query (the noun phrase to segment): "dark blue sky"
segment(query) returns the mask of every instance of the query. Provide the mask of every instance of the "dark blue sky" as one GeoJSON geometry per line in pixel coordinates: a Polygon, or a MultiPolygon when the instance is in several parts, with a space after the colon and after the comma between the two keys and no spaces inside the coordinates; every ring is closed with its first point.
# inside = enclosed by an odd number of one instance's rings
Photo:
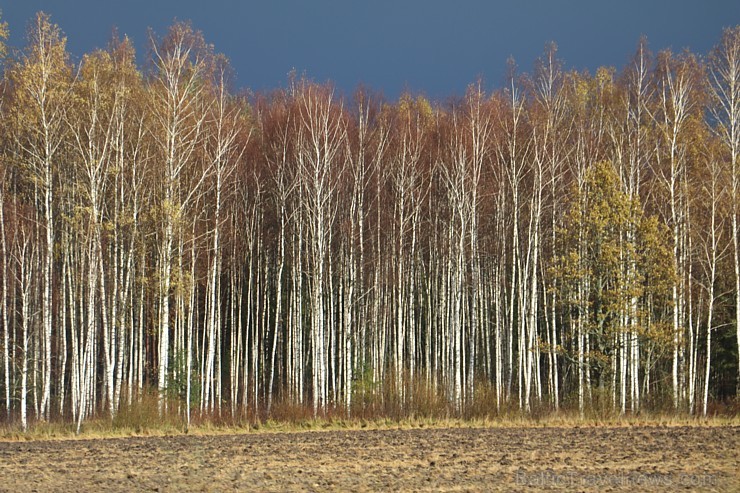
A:
{"type": "Polygon", "coordinates": [[[11,30],[10,46],[23,47],[26,25],[38,9],[48,12],[68,37],[68,46],[74,57],[106,45],[114,26],[136,42],[140,65],[144,58],[148,26],[162,35],[174,19],[190,20],[218,50],[231,58],[239,86],[258,90],[285,86],[288,72],[293,68],[319,82],[332,80],[342,92],[350,93],[360,82],[394,100],[406,88],[438,100],[464,93],[466,86],[482,75],[488,89],[501,85],[508,56],[513,56],[522,70],[529,70],[547,41],[555,41],[567,68],[593,70],[602,64],[621,68],[633,53],[640,34],[646,34],[653,51],[671,47],[675,52],[687,47],[697,54],[706,54],[720,37],[722,28],[740,23],[740,0],[446,0],[287,0],[283,1],[189,0],[0,0],[0,9],[11,30]]]}

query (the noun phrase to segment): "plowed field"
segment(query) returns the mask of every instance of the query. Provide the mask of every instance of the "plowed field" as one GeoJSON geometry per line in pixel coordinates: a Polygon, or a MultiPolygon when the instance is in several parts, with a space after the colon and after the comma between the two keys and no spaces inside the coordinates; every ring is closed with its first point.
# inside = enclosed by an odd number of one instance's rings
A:
{"type": "Polygon", "coordinates": [[[740,427],[616,427],[546,428],[472,428],[270,433],[206,436],[140,437],[110,439],[0,442],[0,491],[332,491],[527,491],[538,490],[587,491],[740,491],[740,427]]]}

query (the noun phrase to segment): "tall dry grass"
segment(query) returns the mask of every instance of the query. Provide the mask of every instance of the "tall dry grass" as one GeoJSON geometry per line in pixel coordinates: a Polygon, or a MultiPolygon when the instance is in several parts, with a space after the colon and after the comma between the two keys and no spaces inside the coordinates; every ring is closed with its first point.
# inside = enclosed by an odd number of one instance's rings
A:
{"type": "Polygon", "coordinates": [[[391,380],[380,385],[366,382],[356,386],[351,406],[331,406],[315,416],[310,403],[299,405],[277,397],[269,411],[263,404],[232,414],[229,406],[224,404],[220,412],[202,413],[197,409],[191,409],[189,426],[186,421],[184,402],[175,398],[169,399],[165,411],[160,413],[156,389],[144,392],[130,404],[124,403],[112,419],[103,408],[97,416],[84,422],[79,435],[69,417],[57,416],[49,421],[31,421],[26,432],[22,431],[18,420],[0,425],[0,440],[24,440],[84,438],[108,438],[128,436],[154,436],[188,434],[207,434],[349,429],[426,428],[453,427],[526,427],[631,426],[740,426],[740,401],[712,401],[707,418],[682,410],[676,411],[665,398],[647,400],[638,413],[621,413],[612,405],[611,392],[594,390],[582,416],[578,410],[576,396],[566,396],[560,409],[555,410],[550,402],[534,403],[528,413],[520,408],[517,397],[497,403],[495,391],[491,385],[478,384],[471,398],[458,410],[452,405],[445,390],[421,377],[402,389],[397,389],[391,380]]]}

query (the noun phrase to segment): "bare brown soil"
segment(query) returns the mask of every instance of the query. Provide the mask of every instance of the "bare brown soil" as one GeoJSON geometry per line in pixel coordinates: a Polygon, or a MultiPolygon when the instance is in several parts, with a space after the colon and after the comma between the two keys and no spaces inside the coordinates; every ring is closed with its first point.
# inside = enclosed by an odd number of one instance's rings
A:
{"type": "Polygon", "coordinates": [[[740,427],[660,427],[474,428],[268,433],[209,436],[140,437],[110,439],[0,442],[0,490],[5,491],[467,491],[530,491],[534,490],[595,491],[740,491],[740,427]]]}

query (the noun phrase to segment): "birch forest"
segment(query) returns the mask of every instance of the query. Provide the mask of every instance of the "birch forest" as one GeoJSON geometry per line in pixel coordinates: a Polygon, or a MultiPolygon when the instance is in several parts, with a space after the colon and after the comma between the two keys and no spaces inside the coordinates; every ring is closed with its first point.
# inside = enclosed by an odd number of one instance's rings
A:
{"type": "Polygon", "coordinates": [[[62,420],[76,425],[145,403],[181,420],[278,418],[292,408],[313,416],[494,416],[502,412],[587,411],[599,406],[624,415],[654,409],[705,416],[716,403],[736,399],[739,383],[740,299],[740,25],[717,34],[717,44],[709,54],[652,50],[643,38],[620,70],[604,67],[593,74],[566,69],[555,44],[547,45],[528,74],[509,62],[506,80],[495,90],[475,80],[462,95],[438,103],[410,92],[391,102],[363,87],[349,95],[297,73],[288,75],[284,87],[256,94],[235,89],[229,63],[189,23],[176,23],[165,33],[151,34],[146,51],[136,56],[131,40],[114,36],[107,48],[72,59],[64,35],[48,16],[40,13],[30,24],[25,48],[2,47],[0,131],[0,416],[24,428],[35,421],[62,420]]]}

